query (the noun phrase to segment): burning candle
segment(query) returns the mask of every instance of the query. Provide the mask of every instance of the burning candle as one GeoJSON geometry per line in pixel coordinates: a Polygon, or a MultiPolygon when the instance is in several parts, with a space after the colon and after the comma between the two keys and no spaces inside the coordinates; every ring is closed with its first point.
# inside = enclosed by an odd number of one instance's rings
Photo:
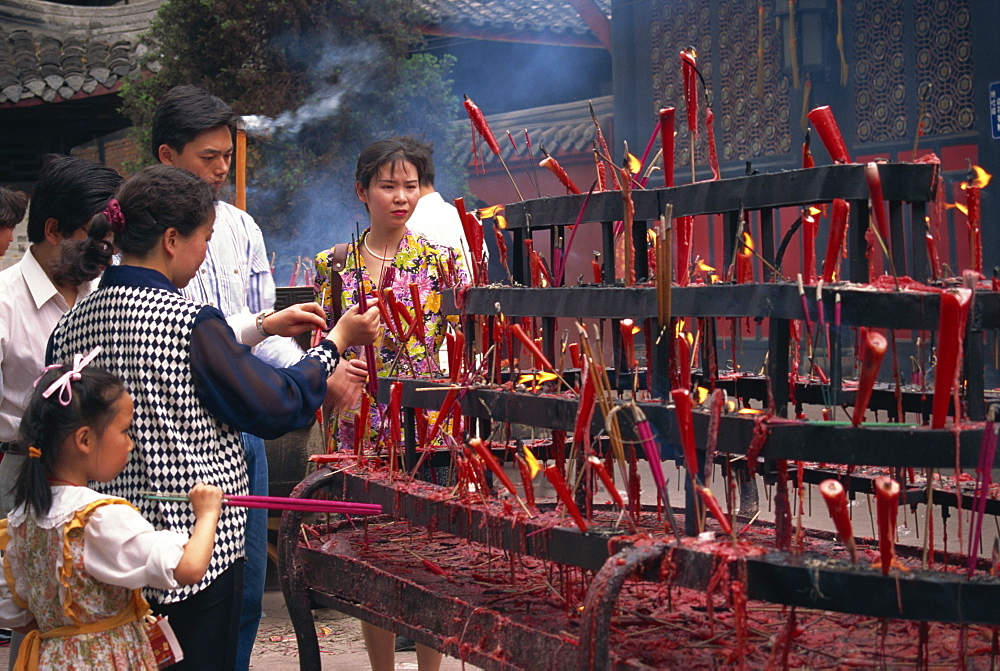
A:
{"type": "Polygon", "coordinates": [[[938,279],[939,258],[934,237],[930,230],[928,229],[925,234],[925,240],[932,281],[938,279]]]}
{"type": "Polygon", "coordinates": [[[535,359],[536,368],[543,368],[554,372],[553,366],[544,355],[535,341],[526,334],[520,324],[511,324],[509,328],[511,333],[525,346],[535,359]]]}
{"type": "Polygon", "coordinates": [[[967,209],[967,224],[969,231],[969,240],[970,248],[973,258],[973,269],[979,276],[983,276],[983,265],[981,231],[980,223],[981,215],[981,203],[980,187],[971,182],[964,185],[967,209]]]}
{"type": "Polygon", "coordinates": [[[803,259],[803,276],[807,282],[812,282],[816,276],[815,251],[815,242],[818,230],[818,222],[811,208],[806,208],[802,215],[803,229],[803,244],[804,248],[803,259]]]}
{"type": "Polygon", "coordinates": [[[876,331],[861,327],[859,340],[861,344],[860,369],[858,388],[852,418],[852,425],[856,427],[862,423],[881,364],[887,348],[887,342],[884,336],[876,331]]]}
{"type": "Polygon", "coordinates": [[[731,535],[733,530],[730,520],[721,507],[713,492],[707,486],[697,486],[698,492],[705,504],[706,508],[719,523],[723,533],[727,535],[731,535]]]}
{"type": "Polygon", "coordinates": [[[685,463],[687,469],[691,478],[697,482],[698,476],[697,452],[694,432],[692,412],[692,404],[690,393],[687,389],[675,389],[671,391],[671,396],[674,402],[675,410],[685,463]]]}
{"type": "Polygon", "coordinates": [[[674,127],[675,107],[666,107],[659,110],[660,129],[664,178],[664,186],[669,187],[674,186],[674,135],[675,131],[674,127]]]}
{"type": "Polygon", "coordinates": [[[839,278],[839,266],[846,233],[850,206],[848,202],[838,198],[833,201],[829,236],[823,268],[823,280],[829,283],[839,278]]]}
{"type": "Polygon", "coordinates": [[[810,148],[811,138],[810,130],[807,127],[802,147],[802,167],[807,169],[815,167],[815,162],[810,148]]]}
{"type": "Polygon", "coordinates": [[[748,232],[744,231],[741,237],[741,243],[740,247],[737,251],[735,265],[736,283],[740,284],[753,283],[754,279],[752,266],[753,252],[754,247],[752,238],[748,232]]]}
{"type": "Polygon", "coordinates": [[[581,194],[580,190],[561,166],[556,159],[549,155],[542,149],[545,157],[538,165],[550,170],[567,190],[570,194],[581,194]]]}
{"type": "Polygon", "coordinates": [[[532,508],[536,506],[533,484],[533,480],[530,467],[526,460],[519,455],[514,454],[514,457],[518,465],[519,471],[522,481],[522,485],[527,505],[532,508]]]}
{"type": "Polygon", "coordinates": [[[615,505],[622,509],[626,508],[624,502],[605,466],[597,456],[591,455],[586,459],[589,466],[598,476],[604,486],[608,491],[615,505]]]}
{"type": "Polygon", "coordinates": [[[820,492],[823,497],[841,542],[849,552],[852,562],[856,562],[857,557],[851,519],[849,515],[846,492],[842,484],[838,480],[828,479],[820,483],[819,488],[820,492]]]}
{"type": "Polygon", "coordinates": [[[623,369],[630,370],[638,364],[635,359],[634,344],[634,335],[635,327],[633,319],[627,319],[620,320],[619,325],[623,348],[623,369]]]}
{"type": "Polygon", "coordinates": [[[675,337],[675,344],[677,375],[677,388],[690,391],[692,385],[691,370],[690,359],[691,361],[690,348],[686,332],[680,332],[675,337]]]}
{"type": "Polygon", "coordinates": [[[592,267],[594,280],[595,284],[603,284],[603,270],[599,261],[600,253],[595,251],[594,254],[594,258],[592,261],[592,267]]]}
{"type": "Polygon", "coordinates": [[[875,490],[877,511],[877,523],[879,534],[879,547],[881,568],[883,575],[887,575],[894,559],[894,546],[898,512],[900,487],[896,481],[886,476],[877,476],[873,484],[875,490]]]}
{"type": "Polygon", "coordinates": [[[835,163],[849,163],[850,159],[840,131],[829,106],[821,106],[810,111],[807,116],[812,126],[816,131],[828,152],[835,163]]]}
{"type": "MultiPolygon", "coordinates": [[[[942,293],[940,299],[938,333],[937,360],[935,373],[931,428],[936,429],[943,428],[953,390],[957,389],[962,353],[962,342],[966,321],[972,301],[972,290],[965,288],[953,288],[942,293]]],[[[956,400],[955,409],[955,419],[957,424],[960,408],[956,400]]]]}
{"type": "Polygon", "coordinates": [[[566,510],[571,516],[578,527],[583,532],[587,532],[587,525],[575,503],[563,477],[555,465],[550,465],[543,470],[546,477],[554,487],[559,498],[566,510]]]}

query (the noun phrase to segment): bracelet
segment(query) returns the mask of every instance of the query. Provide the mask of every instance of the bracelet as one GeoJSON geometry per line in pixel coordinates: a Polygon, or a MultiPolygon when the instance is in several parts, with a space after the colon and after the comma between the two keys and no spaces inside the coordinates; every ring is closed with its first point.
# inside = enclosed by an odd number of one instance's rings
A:
{"type": "Polygon", "coordinates": [[[255,322],[256,328],[259,334],[264,338],[268,338],[271,334],[267,333],[264,327],[264,320],[268,317],[274,314],[277,310],[271,309],[262,311],[256,315],[255,322]]]}

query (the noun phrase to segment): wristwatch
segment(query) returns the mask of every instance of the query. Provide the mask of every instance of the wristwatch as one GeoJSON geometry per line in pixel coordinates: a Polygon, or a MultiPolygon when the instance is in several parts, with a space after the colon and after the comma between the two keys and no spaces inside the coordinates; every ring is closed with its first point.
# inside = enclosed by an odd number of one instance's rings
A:
{"type": "Polygon", "coordinates": [[[268,317],[274,314],[277,310],[271,309],[262,311],[256,315],[255,322],[256,328],[258,332],[263,338],[266,338],[273,334],[267,333],[264,327],[264,320],[268,317]]]}

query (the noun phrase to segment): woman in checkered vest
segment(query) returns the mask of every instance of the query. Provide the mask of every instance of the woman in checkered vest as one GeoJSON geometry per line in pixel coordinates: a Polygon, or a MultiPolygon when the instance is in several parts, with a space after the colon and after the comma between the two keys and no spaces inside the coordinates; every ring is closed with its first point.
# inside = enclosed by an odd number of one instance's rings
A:
{"type": "MultiPolygon", "coordinates": [[[[105,211],[92,219],[87,238],[63,252],[63,274],[94,277],[103,270],[100,287],[63,317],[50,338],[47,362],[65,362],[75,354],[99,345],[104,349],[94,363],[120,376],[135,402],[135,419],[131,433],[136,446],[124,471],[114,481],[94,485],[101,492],[130,500],[155,527],[189,532],[195,522],[188,505],[144,499],[141,492],[185,492],[198,481],[216,485],[229,495],[247,494],[247,476],[240,431],[270,439],[306,425],[322,402],[341,349],[373,342],[379,325],[377,307],[360,314],[356,306],[347,311],[327,337],[290,368],[274,369],[253,355],[249,347],[239,344],[221,312],[210,306],[196,304],[179,294],[203,262],[214,219],[214,197],[208,185],[189,171],[159,164],[143,170],[124,183],[105,211]],[[115,246],[121,251],[121,265],[109,266],[115,246]]],[[[202,582],[176,590],[146,590],[153,611],[168,616],[184,651],[184,668],[225,670],[233,666],[239,613],[245,510],[226,506],[219,521],[214,555],[202,582]]],[[[312,311],[301,306],[258,317],[258,330],[269,335],[293,336],[325,325],[318,305],[312,311]]]]}

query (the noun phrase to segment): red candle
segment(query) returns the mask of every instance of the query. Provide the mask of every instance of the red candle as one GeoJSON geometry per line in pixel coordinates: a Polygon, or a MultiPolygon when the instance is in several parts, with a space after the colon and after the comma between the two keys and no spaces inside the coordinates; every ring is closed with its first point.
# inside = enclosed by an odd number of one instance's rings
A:
{"type": "Polygon", "coordinates": [[[664,178],[664,186],[669,187],[674,186],[674,127],[675,107],[667,107],[659,109],[660,130],[664,178]]]}
{"type": "Polygon", "coordinates": [[[839,266],[847,228],[850,206],[848,202],[838,198],[833,201],[830,230],[823,268],[823,281],[830,283],[839,277],[839,266]]]}
{"type": "Polygon", "coordinates": [[[983,276],[983,266],[981,232],[980,219],[981,221],[980,187],[969,182],[965,187],[967,206],[967,222],[970,240],[970,247],[973,257],[973,268],[979,276],[983,276]]]}
{"type": "Polygon", "coordinates": [[[691,393],[686,389],[674,389],[670,392],[675,406],[675,410],[685,463],[691,478],[697,480],[698,469],[697,460],[697,452],[693,425],[691,393]]]}
{"type": "Polygon", "coordinates": [[[706,508],[716,519],[720,525],[722,532],[727,535],[731,535],[733,530],[729,518],[722,509],[713,492],[707,486],[698,486],[698,491],[705,504],[706,508]]]}
{"type": "Polygon", "coordinates": [[[419,340],[423,340],[425,336],[424,325],[424,319],[422,307],[422,301],[420,295],[418,286],[414,281],[408,284],[413,305],[414,317],[414,331],[416,336],[419,340]]]}
{"type": "Polygon", "coordinates": [[[706,108],[705,117],[705,124],[707,137],[709,157],[709,165],[713,175],[713,179],[720,179],[721,175],[714,133],[714,114],[711,108],[706,108]]]}
{"type": "Polygon", "coordinates": [[[583,532],[587,532],[587,526],[576,505],[563,477],[555,465],[551,465],[544,469],[544,473],[547,478],[554,487],[559,498],[566,510],[571,516],[578,527],[583,532]]]}
{"type": "Polygon", "coordinates": [[[852,562],[856,562],[857,558],[851,519],[848,510],[846,491],[838,480],[828,479],[820,483],[819,488],[820,492],[823,497],[840,539],[849,552],[852,562]]]}
{"type": "Polygon", "coordinates": [[[463,418],[461,406],[457,404],[453,406],[452,415],[452,422],[451,429],[452,437],[456,443],[460,444],[463,440],[463,418]]]}
{"type": "Polygon", "coordinates": [[[938,280],[938,275],[939,259],[935,241],[932,233],[928,229],[925,235],[926,246],[932,281],[933,280],[938,280]]]}
{"type": "Polygon", "coordinates": [[[554,368],[542,352],[535,341],[526,334],[520,324],[511,324],[509,328],[511,332],[529,351],[535,358],[536,367],[547,369],[554,372],[554,368]]]}
{"type": "Polygon", "coordinates": [[[622,340],[624,361],[622,366],[626,370],[630,370],[636,366],[634,348],[634,338],[633,334],[634,320],[626,318],[619,321],[619,327],[622,340]]]}
{"type": "Polygon", "coordinates": [[[580,369],[581,367],[580,347],[579,343],[569,343],[567,347],[570,355],[571,364],[573,368],[580,369]]]}
{"type": "Polygon", "coordinates": [[[454,204],[458,212],[469,248],[471,257],[472,268],[469,269],[473,283],[478,285],[481,278],[479,265],[482,259],[483,245],[483,237],[482,224],[465,210],[464,198],[454,198],[454,204]]]}
{"type": "Polygon", "coordinates": [[[570,194],[580,194],[581,192],[566,172],[560,165],[556,159],[547,155],[538,165],[551,171],[563,185],[570,194]]]}
{"type": "Polygon", "coordinates": [[[689,271],[691,263],[691,249],[693,229],[693,217],[687,216],[679,217],[674,220],[674,227],[676,230],[676,245],[677,251],[676,280],[679,286],[688,286],[689,280],[689,271]]]}
{"type": "Polygon", "coordinates": [[[453,386],[448,389],[445,398],[434,422],[428,432],[425,440],[421,441],[423,447],[427,447],[432,445],[440,430],[442,425],[448,418],[457,399],[458,388],[453,386]]]}
{"type": "Polygon", "coordinates": [[[518,465],[519,471],[522,481],[522,485],[525,496],[526,502],[529,507],[535,507],[535,500],[533,484],[530,467],[524,458],[515,454],[514,457],[518,465]]]}
{"type": "Polygon", "coordinates": [[[849,163],[850,159],[842,137],[832,112],[829,106],[821,106],[810,111],[807,116],[811,124],[816,131],[828,152],[835,163],[849,163]]]}
{"type": "Polygon", "coordinates": [[[594,258],[592,261],[592,267],[594,280],[595,284],[603,284],[603,270],[599,261],[599,252],[594,252],[594,258]]]}
{"type": "Polygon", "coordinates": [[[900,486],[896,481],[886,476],[877,476],[874,481],[877,511],[877,523],[879,534],[879,540],[880,562],[883,575],[887,575],[894,559],[894,546],[899,503],[900,486]]]}
{"type": "Polygon", "coordinates": [[[395,467],[395,452],[402,444],[401,421],[401,402],[403,386],[401,381],[395,380],[390,385],[390,401],[387,409],[388,414],[390,445],[390,471],[393,471],[395,467]]]}
{"type": "Polygon", "coordinates": [[[370,396],[367,394],[361,394],[361,405],[359,410],[354,413],[354,421],[353,446],[355,455],[360,456],[362,452],[363,437],[367,434],[368,424],[368,418],[370,406],[370,396]]]}
{"type": "Polygon", "coordinates": [[[690,349],[686,332],[681,332],[675,338],[676,364],[678,372],[677,379],[678,389],[690,390],[692,385],[690,359],[691,361],[690,349]]]}
{"type": "Polygon", "coordinates": [[[882,239],[887,249],[891,249],[889,234],[889,228],[887,215],[884,202],[879,171],[878,170],[878,163],[870,162],[866,164],[866,180],[869,188],[872,213],[878,228],[878,232],[882,239]]]}
{"type": "Polygon", "coordinates": [[[478,438],[472,438],[469,442],[469,444],[486,465],[509,491],[517,498],[517,492],[516,488],[496,459],[491,451],[485,443],[478,438]]]}
{"type": "Polygon", "coordinates": [[[736,275],[736,282],[739,284],[754,283],[753,273],[752,263],[753,255],[753,243],[752,238],[748,232],[742,233],[742,243],[739,250],[737,250],[735,267],[736,275]]]}
{"type": "Polygon", "coordinates": [[[448,358],[450,379],[454,382],[458,382],[461,377],[462,368],[464,360],[464,355],[465,337],[463,332],[457,331],[448,342],[448,358]]]}
{"type": "MultiPolygon", "coordinates": [[[[683,87],[687,116],[687,124],[690,135],[694,138],[698,136],[697,127],[698,104],[696,63],[696,51],[692,48],[680,51],[683,87]]],[[[692,156],[692,164],[695,157],[692,156]]]]}
{"type": "Polygon", "coordinates": [[[815,167],[815,163],[810,147],[810,132],[807,127],[805,134],[805,137],[802,146],[802,168],[811,168],[815,167]]]}
{"type": "Polygon", "coordinates": [[[599,458],[591,454],[587,460],[590,467],[597,474],[604,486],[608,491],[614,502],[620,509],[624,509],[625,505],[623,500],[606,468],[599,458]]]}
{"type": "Polygon", "coordinates": [[[803,262],[803,276],[807,282],[812,282],[816,276],[815,253],[815,240],[817,236],[818,228],[818,223],[816,218],[810,211],[809,207],[803,213],[802,217],[803,225],[803,243],[804,247],[803,262]]]}
{"type": "MultiPolygon", "coordinates": [[[[965,288],[953,288],[942,293],[940,299],[938,333],[937,360],[935,373],[931,428],[936,429],[943,428],[953,390],[957,388],[962,354],[962,341],[965,329],[965,325],[972,299],[972,290],[965,288]]],[[[959,415],[959,406],[956,399],[956,423],[959,415]]]]}
{"type": "Polygon", "coordinates": [[[595,405],[595,387],[592,376],[585,370],[581,370],[581,373],[584,377],[583,385],[574,429],[573,438],[574,444],[578,444],[585,448],[589,445],[590,441],[589,433],[595,405]]]}
{"type": "Polygon", "coordinates": [[[887,348],[887,341],[879,332],[861,327],[859,337],[861,349],[859,383],[852,418],[852,425],[856,427],[862,423],[881,364],[887,348]]]}

